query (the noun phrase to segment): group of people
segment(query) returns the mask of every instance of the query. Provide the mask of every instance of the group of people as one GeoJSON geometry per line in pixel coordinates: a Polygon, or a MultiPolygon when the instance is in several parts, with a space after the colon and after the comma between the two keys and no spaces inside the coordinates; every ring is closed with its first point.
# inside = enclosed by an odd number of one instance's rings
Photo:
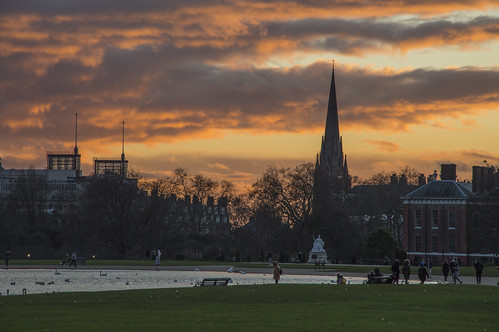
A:
{"type": "MultiPolygon", "coordinates": [[[[400,269],[400,262],[397,258],[394,263],[393,263],[391,267],[392,275],[392,283],[394,284],[398,284],[399,282],[401,270],[400,269]]],[[[402,268],[402,273],[404,278],[403,283],[408,284],[409,282],[408,283],[410,276],[410,263],[409,259],[406,259],[402,268]]]]}
{"type": "Polygon", "coordinates": [[[67,252],[65,258],[61,261],[60,265],[64,266],[68,263],[69,263],[69,267],[74,266],[76,269],[77,265],[76,267],[77,254],[75,250],[71,255],[71,257],[67,252]]]}
{"type": "MultiPolygon", "coordinates": [[[[462,285],[462,281],[459,277],[459,270],[460,272],[459,262],[454,256],[450,263],[446,260],[444,262],[442,266],[442,273],[444,277],[444,281],[447,282],[449,274],[450,273],[452,277],[452,281],[455,285],[458,281],[462,285]]],[[[431,259],[428,258],[425,264],[425,261],[420,262],[417,273],[421,284],[424,284],[428,279],[432,279],[432,271],[433,265],[431,259]]],[[[400,263],[397,258],[391,268],[392,274],[392,283],[397,284],[399,283],[400,273],[400,263]]],[[[402,273],[404,279],[403,283],[408,284],[411,272],[410,263],[409,259],[405,259],[402,269],[402,273]]],[[[481,284],[481,279],[484,266],[477,258],[474,263],[477,284],[481,284]]]]}

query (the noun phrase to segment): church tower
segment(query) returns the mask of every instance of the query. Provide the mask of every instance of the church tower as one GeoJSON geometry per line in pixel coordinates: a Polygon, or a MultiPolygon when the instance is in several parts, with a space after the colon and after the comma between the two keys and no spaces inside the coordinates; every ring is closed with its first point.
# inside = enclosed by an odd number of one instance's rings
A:
{"type": "Polygon", "coordinates": [[[326,120],[325,133],[322,138],[320,154],[317,155],[315,170],[315,179],[316,183],[320,183],[329,187],[331,193],[338,193],[348,191],[351,187],[351,178],[349,174],[346,157],[343,153],[342,138],[339,133],[339,128],[338,111],[336,95],[335,82],[334,61],[333,63],[332,74],[327,113],[326,120]]]}

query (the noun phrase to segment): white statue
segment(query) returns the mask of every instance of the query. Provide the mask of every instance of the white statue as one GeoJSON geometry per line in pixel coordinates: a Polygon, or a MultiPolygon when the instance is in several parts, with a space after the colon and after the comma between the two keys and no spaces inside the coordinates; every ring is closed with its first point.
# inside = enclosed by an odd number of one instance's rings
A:
{"type": "Polygon", "coordinates": [[[323,263],[327,262],[327,253],[325,249],[324,248],[324,242],[321,238],[319,234],[317,238],[313,237],[314,241],[313,247],[309,254],[309,258],[308,263],[323,263]]]}
{"type": "Polygon", "coordinates": [[[313,249],[310,251],[315,252],[325,252],[324,247],[323,249],[324,243],[325,242],[321,239],[320,234],[319,234],[317,239],[314,238],[314,242],[313,249]]]}

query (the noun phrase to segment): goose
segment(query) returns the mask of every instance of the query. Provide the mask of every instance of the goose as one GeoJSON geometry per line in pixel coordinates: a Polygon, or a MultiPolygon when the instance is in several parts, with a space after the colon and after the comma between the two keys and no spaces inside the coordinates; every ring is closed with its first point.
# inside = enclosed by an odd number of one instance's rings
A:
{"type": "Polygon", "coordinates": [[[102,271],[100,271],[100,276],[107,276],[107,273],[102,273],[102,271]]]}
{"type": "Polygon", "coordinates": [[[59,270],[55,269],[55,275],[60,275],[60,272],[57,271],[59,270]]]}

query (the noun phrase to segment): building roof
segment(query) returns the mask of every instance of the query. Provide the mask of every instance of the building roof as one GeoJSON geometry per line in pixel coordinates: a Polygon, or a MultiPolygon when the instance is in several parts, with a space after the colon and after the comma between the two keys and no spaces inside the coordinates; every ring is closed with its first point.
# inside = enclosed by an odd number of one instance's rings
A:
{"type": "Polygon", "coordinates": [[[466,188],[464,184],[451,180],[442,180],[438,181],[434,180],[422,186],[408,194],[403,199],[436,199],[440,198],[445,199],[466,199],[471,198],[477,196],[466,188]]]}

